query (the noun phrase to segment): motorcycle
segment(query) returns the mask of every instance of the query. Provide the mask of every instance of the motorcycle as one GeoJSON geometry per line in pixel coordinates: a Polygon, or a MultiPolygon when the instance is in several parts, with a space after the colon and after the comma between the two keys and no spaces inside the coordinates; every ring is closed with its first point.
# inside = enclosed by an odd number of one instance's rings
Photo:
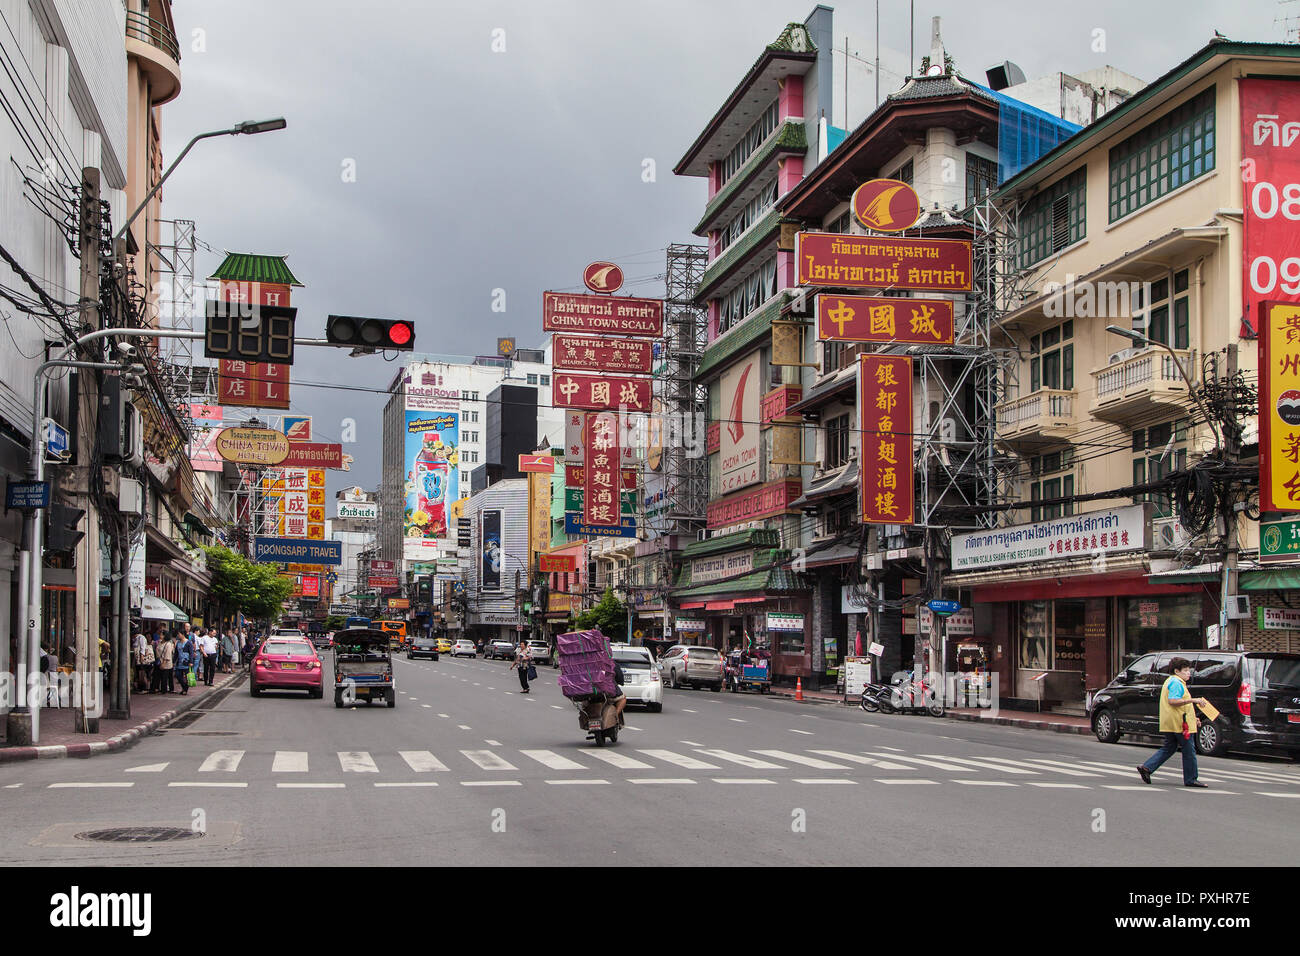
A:
{"type": "Polygon", "coordinates": [[[882,712],[886,714],[891,714],[897,712],[891,700],[892,694],[892,687],[868,682],[864,684],[860,700],[860,705],[863,710],[869,713],[882,712]]]}
{"type": "Polygon", "coordinates": [[[942,697],[934,695],[933,688],[923,680],[917,681],[912,672],[900,672],[895,675],[890,691],[890,704],[899,712],[913,714],[928,714],[935,717],[942,717],[944,713],[942,697]]]}
{"type": "Polygon", "coordinates": [[[605,742],[616,743],[619,730],[625,726],[623,715],[613,702],[617,699],[603,694],[598,694],[588,699],[572,701],[578,712],[580,730],[587,731],[587,740],[594,740],[597,746],[604,746],[605,742]]]}

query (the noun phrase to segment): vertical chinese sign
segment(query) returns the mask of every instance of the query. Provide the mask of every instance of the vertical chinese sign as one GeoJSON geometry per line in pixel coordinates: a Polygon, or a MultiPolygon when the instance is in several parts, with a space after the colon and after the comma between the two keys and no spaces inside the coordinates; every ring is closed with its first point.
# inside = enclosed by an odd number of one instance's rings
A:
{"type": "Polygon", "coordinates": [[[1260,512],[1300,512],[1300,303],[1262,302],[1259,309],[1259,349],[1260,499],[1260,512]]]}
{"type": "Polygon", "coordinates": [[[913,420],[912,368],[910,357],[869,354],[859,357],[859,416],[861,431],[860,478],[861,512],[863,522],[871,524],[910,524],[914,521],[913,420]]]}
{"type": "Polygon", "coordinates": [[[618,416],[614,414],[588,413],[588,432],[592,438],[584,473],[584,492],[583,515],[585,523],[600,527],[618,527],[621,521],[619,480],[620,458],[618,416]]]}
{"type": "MultiPolygon", "coordinates": [[[[224,360],[219,361],[218,392],[218,404],[245,407],[262,407],[288,410],[289,406],[290,365],[224,360]]],[[[290,286],[284,285],[221,280],[220,292],[221,301],[265,305],[288,306],[290,301],[290,286]]]]}
{"type": "Polygon", "coordinates": [[[308,538],[309,469],[292,468],[283,470],[284,490],[279,502],[279,509],[283,524],[283,533],[285,537],[308,538]]]}

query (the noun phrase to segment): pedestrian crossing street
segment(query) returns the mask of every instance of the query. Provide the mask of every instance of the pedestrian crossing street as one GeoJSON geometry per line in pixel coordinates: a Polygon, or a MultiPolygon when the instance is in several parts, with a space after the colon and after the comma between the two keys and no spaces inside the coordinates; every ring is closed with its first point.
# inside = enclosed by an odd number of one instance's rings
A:
{"type": "MultiPolygon", "coordinates": [[[[592,747],[560,753],[549,749],[510,749],[498,746],[435,753],[429,750],[311,752],[282,750],[272,752],[218,749],[197,760],[166,761],[126,767],[119,781],[50,783],[49,788],[129,787],[154,781],[172,787],[242,788],[273,785],[284,789],[345,789],[350,786],[401,787],[469,786],[474,787],[544,785],[660,784],[777,785],[861,785],[1159,791],[1182,788],[1179,768],[1162,768],[1151,787],[1142,784],[1132,766],[1120,763],[1037,756],[1014,759],[992,755],[906,754],[895,751],[871,751],[758,749],[737,751],[694,745],[677,748],[592,747]]],[[[1245,794],[1300,799],[1300,773],[1286,765],[1215,762],[1212,767],[1203,766],[1201,779],[1213,788],[1200,793],[1245,794]]]]}

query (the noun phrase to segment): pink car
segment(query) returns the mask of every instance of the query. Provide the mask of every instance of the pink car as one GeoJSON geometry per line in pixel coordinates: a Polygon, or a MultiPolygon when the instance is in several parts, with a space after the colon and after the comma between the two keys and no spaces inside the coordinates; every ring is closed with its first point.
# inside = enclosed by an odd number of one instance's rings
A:
{"type": "Polygon", "coordinates": [[[321,662],[313,645],[305,639],[276,636],[266,640],[253,659],[249,679],[250,696],[257,697],[264,690],[273,688],[282,689],[307,690],[309,697],[320,699],[323,695],[323,679],[321,662]]]}

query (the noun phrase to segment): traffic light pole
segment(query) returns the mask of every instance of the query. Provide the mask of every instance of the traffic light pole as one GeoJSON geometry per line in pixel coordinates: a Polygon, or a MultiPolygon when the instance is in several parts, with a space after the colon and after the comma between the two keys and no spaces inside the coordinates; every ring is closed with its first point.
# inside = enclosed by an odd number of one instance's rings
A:
{"type": "MultiPolygon", "coordinates": [[[[43,626],[43,548],[42,509],[33,509],[26,514],[26,546],[20,554],[19,581],[20,600],[24,606],[25,639],[18,642],[18,658],[16,662],[14,706],[6,719],[7,740],[12,745],[34,745],[39,743],[40,677],[40,643],[43,626]]],[[[121,370],[133,367],[125,363],[77,361],[71,358],[81,346],[107,339],[205,339],[204,331],[149,328],[119,328],[103,329],[87,333],[65,348],[58,358],[42,363],[35,371],[33,393],[32,437],[28,473],[33,481],[45,481],[45,441],[42,427],[46,412],[44,380],[50,370],[56,368],[74,368],[98,370],[121,370]]],[[[352,345],[320,339],[294,338],[294,346],[347,347],[352,345]]],[[[87,665],[86,657],[76,661],[79,670],[87,665]]],[[[84,693],[86,675],[80,675],[84,693]]]]}

